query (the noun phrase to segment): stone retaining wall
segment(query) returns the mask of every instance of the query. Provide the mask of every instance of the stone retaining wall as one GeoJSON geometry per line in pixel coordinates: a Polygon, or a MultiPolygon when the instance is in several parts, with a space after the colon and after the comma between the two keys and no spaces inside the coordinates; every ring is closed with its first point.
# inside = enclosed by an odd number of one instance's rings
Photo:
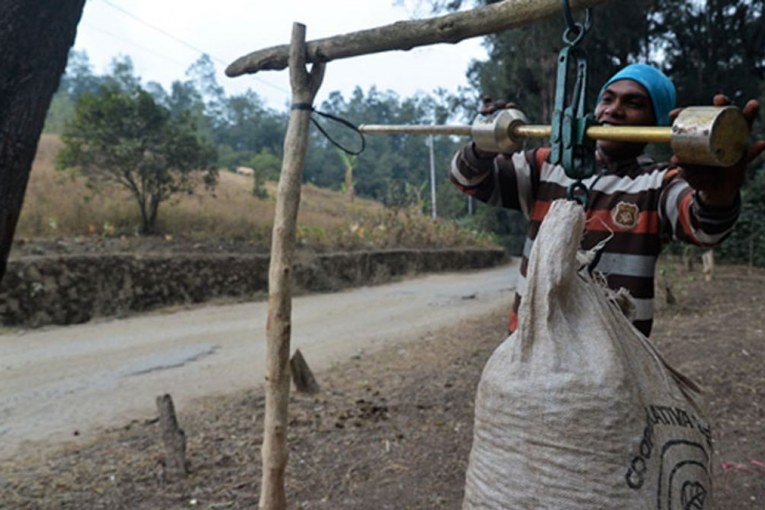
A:
{"type": "MultiPolygon", "coordinates": [[[[85,322],[95,317],[121,316],[166,306],[199,303],[218,298],[254,299],[266,295],[269,257],[265,255],[217,254],[159,255],[101,254],[88,255],[30,256],[10,261],[0,288],[0,319],[4,325],[36,327],[51,324],[71,324],[85,322]]],[[[382,282],[404,274],[481,268],[494,266],[508,260],[503,249],[490,250],[398,250],[379,252],[360,252],[298,256],[294,275],[297,292],[326,292],[348,287],[382,282]]]]}

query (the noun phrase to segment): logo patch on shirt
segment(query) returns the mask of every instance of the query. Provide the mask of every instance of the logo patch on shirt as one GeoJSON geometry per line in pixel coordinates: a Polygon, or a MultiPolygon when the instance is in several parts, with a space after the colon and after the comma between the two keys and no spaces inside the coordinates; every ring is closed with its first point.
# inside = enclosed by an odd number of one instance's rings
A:
{"type": "Polygon", "coordinates": [[[639,209],[636,204],[624,202],[619,202],[613,210],[611,214],[613,222],[620,227],[629,230],[633,229],[637,226],[639,218],[639,209]]]}

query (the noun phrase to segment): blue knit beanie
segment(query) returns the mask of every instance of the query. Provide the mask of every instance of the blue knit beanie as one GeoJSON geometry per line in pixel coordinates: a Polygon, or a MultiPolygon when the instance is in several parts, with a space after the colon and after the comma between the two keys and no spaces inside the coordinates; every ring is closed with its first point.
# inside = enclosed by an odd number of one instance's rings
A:
{"type": "Polygon", "coordinates": [[[674,84],[666,75],[656,68],[645,64],[632,64],[623,68],[608,80],[603,86],[598,96],[598,101],[607,86],[616,81],[627,79],[634,81],[643,86],[648,93],[651,99],[656,119],[657,126],[670,126],[669,115],[670,111],[675,107],[676,99],[676,92],[674,84]]]}

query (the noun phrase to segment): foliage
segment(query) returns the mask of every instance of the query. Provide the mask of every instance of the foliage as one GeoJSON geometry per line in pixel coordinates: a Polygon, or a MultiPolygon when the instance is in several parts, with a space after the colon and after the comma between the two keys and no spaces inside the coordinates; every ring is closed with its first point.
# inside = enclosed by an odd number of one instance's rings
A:
{"type": "Polygon", "coordinates": [[[740,217],[731,236],[717,251],[721,258],[727,261],[765,267],[765,164],[757,170],[754,178],[742,192],[742,208],[740,217]]]}
{"type": "Polygon", "coordinates": [[[83,51],[70,50],[66,70],[60,81],[58,90],[54,96],[46,117],[44,133],[61,133],[67,120],[74,115],[74,102],[85,93],[96,93],[103,82],[102,78],[95,76],[87,53],[83,51]]]}
{"type": "Polygon", "coordinates": [[[340,249],[344,250],[410,248],[416,249],[466,246],[467,247],[487,247],[496,246],[496,240],[494,236],[481,230],[466,228],[457,222],[446,220],[438,220],[434,221],[415,210],[401,210],[387,209],[375,214],[360,215],[347,226],[327,228],[303,225],[298,228],[297,240],[299,245],[307,246],[320,251],[340,249]]]}
{"type": "Polygon", "coordinates": [[[703,2],[689,2],[685,0],[657,0],[653,15],[649,16],[651,23],[650,33],[655,51],[663,54],[663,63],[676,85],[681,104],[708,104],[715,93],[724,93],[740,104],[750,98],[758,97],[765,74],[765,0],[707,0],[703,2]]]}
{"type": "Polygon", "coordinates": [[[523,248],[527,235],[528,222],[519,211],[504,209],[488,206],[476,201],[473,206],[475,210],[474,214],[464,217],[459,224],[470,230],[493,233],[498,243],[504,247],[511,255],[518,256],[522,254],[523,248]]]}
{"type": "Polygon", "coordinates": [[[62,77],[59,87],[59,91],[65,94],[71,99],[75,101],[81,96],[86,93],[95,94],[103,83],[103,78],[94,75],[92,65],[86,52],[73,49],[70,52],[65,73],[62,77]]]}
{"type": "MultiPolygon", "coordinates": [[[[402,202],[411,201],[407,196],[407,189],[412,190],[430,182],[429,148],[422,137],[399,135],[371,135],[366,137],[366,149],[353,162],[353,184],[354,194],[378,200],[390,206],[400,206],[402,202]]],[[[441,90],[430,96],[421,94],[405,99],[390,91],[382,92],[373,87],[366,93],[357,88],[348,100],[337,92],[330,94],[329,99],[322,104],[320,110],[348,120],[354,124],[422,124],[445,123],[453,119],[453,98],[441,90]]],[[[304,177],[307,181],[320,186],[339,189],[346,178],[348,163],[327,138],[316,130],[312,130],[304,177]]],[[[446,180],[446,172],[451,156],[459,145],[465,141],[444,137],[436,137],[434,147],[437,186],[446,180]]],[[[346,148],[359,148],[358,134],[338,124],[316,117],[330,137],[346,148]]],[[[430,200],[422,200],[423,212],[428,212],[430,200]]]]}
{"type": "MultiPolygon", "coordinates": [[[[486,38],[489,57],[488,61],[474,62],[469,71],[469,77],[477,92],[496,99],[512,100],[521,106],[532,122],[545,123],[551,119],[555,96],[555,79],[559,52],[564,46],[562,36],[566,28],[563,16],[558,16],[527,26],[491,35],[486,38]]],[[[651,0],[616,0],[593,10],[593,27],[585,36],[581,44],[588,54],[589,105],[593,105],[600,86],[615,70],[638,58],[645,58],[648,49],[647,32],[648,28],[645,11],[651,0]],[[619,31],[605,28],[619,26],[619,31]]],[[[491,0],[484,0],[484,4],[496,3],[491,0]]]]}
{"type": "Polygon", "coordinates": [[[262,199],[268,196],[265,186],[266,180],[277,180],[278,178],[281,166],[281,160],[267,149],[262,149],[259,153],[255,154],[249,161],[248,166],[254,170],[253,182],[253,195],[262,199]]]}
{"type": "Polygon", "coordinates": [[[263,149],[252,157],[248,162],[248,166],[254,168],[256,172],[262,172],[263,177],[270,180],[277,180],[279,175],[282,160],[267,149],[263,149]]]}
{"type": "Polygon", "coordinates": [[[126,188],[138,204],[141,216],[141,232],[147,234],[155,232],[159,205],[178,193],[191,193],[199,176],[211,187],[215,184],[217,172],[211,165],[215,155],[214,148],[198,139],[195,126],[187,115],[172,116],[168,109],[158,104],[150,94],[135,84],[127,72],[110,83],[102,85],[97,95],[85,93],[77,100],[74,118],[67,124],[63,136],[64,146],[56,161],[60,168],[77,167],[93,186],[111,182],[126,188]]]}

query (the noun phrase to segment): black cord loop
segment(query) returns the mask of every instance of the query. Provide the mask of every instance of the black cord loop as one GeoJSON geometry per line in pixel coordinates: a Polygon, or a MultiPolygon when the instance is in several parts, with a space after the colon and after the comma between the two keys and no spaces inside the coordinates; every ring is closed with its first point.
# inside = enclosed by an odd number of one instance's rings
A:
{"type": "Polygon", "coordinates": [[[331,143],[336,147],[348,154],[354,156],[360,155],[365,150],[366,142],[364,135],[359,131],[358,127],[347,120],[325,112],[318,111],[310,103],[294,103],[291,107],[292,110],[303,110],[311,112],[343,125],[349,128],[357,133],[361,142],[361,146],[359,150],[355,151],[351,150],[334,140],[313,116],[309,117],[311,121],[316,127],[327,139],[331,143]]]}

